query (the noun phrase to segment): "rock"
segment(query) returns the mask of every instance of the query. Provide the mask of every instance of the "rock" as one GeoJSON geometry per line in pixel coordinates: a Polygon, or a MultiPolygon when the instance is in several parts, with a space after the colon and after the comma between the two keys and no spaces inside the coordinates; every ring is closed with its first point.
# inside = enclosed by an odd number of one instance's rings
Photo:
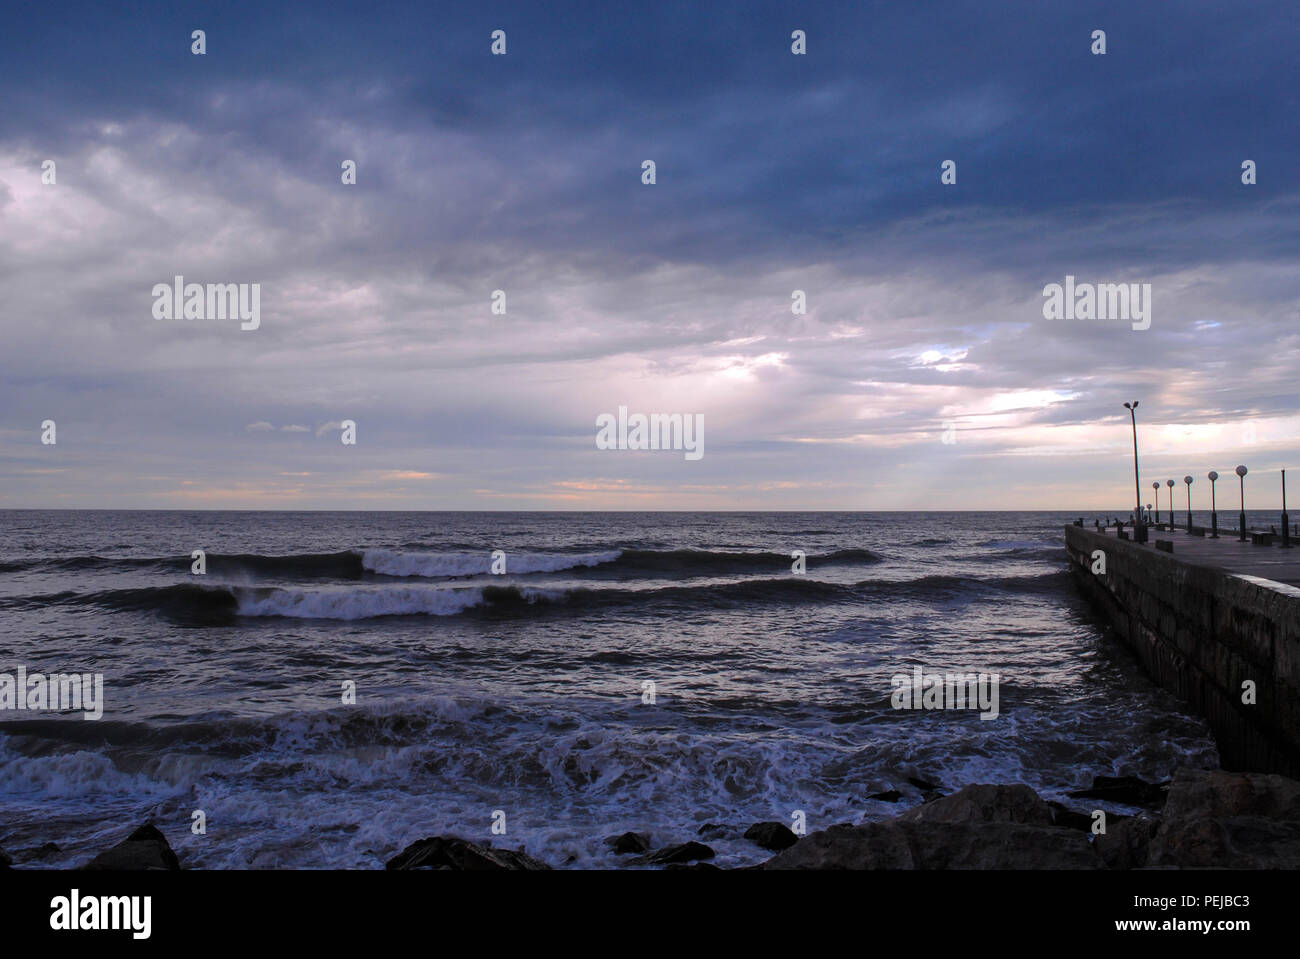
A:
{"type": "Polygon", "coordinates": [[[783,824],[778,822],[762,822],[753,825],[745,832],[743,838],[753,841],[763,848],[770,850],[781,850],[793,845],[798,841],[798,836],[791,830],[783,824]]]}
{"type": "Polygon", "coordinates": [[[695,860],[710,859],[714,857],[715,853],[710,847],[694,841],[689,841],[682,844],[667,847],[649,855],[639,857],[631,862],[642,864],[664,865],[674,863],[685,863],[695,860]]]}
{"type": "MultiPolygon", "coordinates": [[[[1093,821],[1091,815],[1072,810],[1057,801],[1047,801],[1051,813],[1053,825],[1080,830],[1091,833],[1093,821]]],[[[1108,815],[1108,822],[1112,819],[1108,815]]]]}
{"type": "Polygon", "coordinates": [[[1160,827],[1151,841],[1148,865],[1155,868],[1300,869],[1300,782],[1280,775],[1180,769],[1173,780],[1160,827]]]}
{"type": "Polygon", "coordinates": [[[416,841],[386,863],[386,869],[393,870],[425,869],[463,871],[521,871],[549,870],[550,866],[520,851],[511,851],[448,836],[444,837],[432,837],[416,841]]]}
{"type": "Polygon", "coordinates": [[[733,830],[728,826],[724,824],[714,823],[706,823],[697,830],[697,835],[705,839],[711,839],[713,840],[727,838],[733,834],[733,830]]]}
{"type": "Polygon", "coordinates": [[[812,869],[841,870],[884,869],[917,869],[908,835],[896,820],[877,823],[869,823],[858,826],[843,824],[810,834],[761,865],[763,870],[812,869]]]}
{"type": "Polygon", "coordinates": [[[919,778],[908,777],[906,781],[923,792],[930,792],[942,788],[919,778]]]}
{"type": "Polygon", "coordinates": [[[80,868],[85,870],[105,871],[176,870],[181,868],[177,857],[162,833],[150,823],[137,828],[127,839],[97,856],[80,868]]]}
{"type": "Polygon", "coordinates": [[[1010,823],[1045,826],[1053,825],[1051,809],[1030,787],[1021,784],[1011,785],[973,785],[903,813],[900,819],[910,822],[942,823],[1010,823]]]}
{"type": "Polygon", "coordinates": [[[890,821],[855,826],[842,824],[807,836],[763,864],[763,869],[1099,869],[1105,866],[1087,838],[1076,830],[1054,825],[1051,808],[1027,785],[974,785],[910,810],[890,821]]]}
{"type": "Polygon", "coordinates": [[[896,803],[900,801],[903,797],[902,793],[896,790],[891,790],[869,795],[866,798],[870,800],[876,800],[885,802],[896,803]]]}
{"type": "Polygon", "coordinates": [[[1071,829],[1006,822],[973,823],[904,821],[900,819],[858,826],[840,825],[808,836],[763,864],[763,870],[805,869],[902,870],[963,870],[1014,869],[1087,870],[1104,868],[1102,863],[1086,837],[1071,829]]]}
{"type": "Polygon", "coordinates": [[[646,834],[636,833],[630,831],[615,837],[610,837],[605,840],[615,854],[643,853],[650,849],[650,838],[646,834]]]}
{"type": "Polygon", "coordinates": [[[1108,868],[1120,870],[1143,869],[1148,865],[1150,844],[1158,828],[1159,821],[1145,815],[1118,818],[1107,816],[1107,832],[1095,836],[1094,847],[1108,868]]]}
{"type": "Polygon", "coordinates": [[[1096,776],[1090,789],[1066,793],[1071,798],[1083,798],[1101,800],[1126,805],[1157,808],[1165,803],[1169,784],[1151,784],[1132,776],[1112,777],[1096,776]]]}

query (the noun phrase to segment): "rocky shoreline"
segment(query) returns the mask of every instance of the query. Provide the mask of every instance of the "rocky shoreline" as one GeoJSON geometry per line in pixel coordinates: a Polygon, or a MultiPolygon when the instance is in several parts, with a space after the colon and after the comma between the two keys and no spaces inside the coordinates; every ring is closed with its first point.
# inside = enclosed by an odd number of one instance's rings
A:
{"type": "MultiPolygon", "coordinates": [[[[1053,870],[1209,869],[1300,869],[1300,782],[1275,774],[1179,769],[1170,783],[1152,784],[1130,777],[1096,777],[1091,788],[1067,794],[1082,808],[1046,801],[1027,785],[971,785],[945,797],[938,786],[912,779],[925,801],[890,819],[856,825],[835,825],[800,838],[781,822],[758,822],[743,832],[743,838],[776,855],[744,870],[1048,869],[1053,870]],[[1105,812],[1105,832],[1098,831],[1096,809],[1105,812]],[[1134,815],[1114,812],[1116,806],[1142,809],[1134,815]]],[[[555,868],[523,852],[449,836],[435,836],[416,841],[385,863],[388,870],[531,871],[555,868]]],[[[699,828],[697,838],[653,850],[649,834],[630,832],[605,840],[627,865],[700,870],[718,870],[708,840],[736,835],[731,826],[711,823],[699,828]]],[[[85,870],[178,870],[183,867],[161,831],[147,823],[78,868],[85,870]]],[[[898,802],[904,794],[894,789],[868,798],[882,802],[898,802]]],[[[15,861],[0,849],[0,870],[15,869],[15,861]]],[[[40,856],[20,853],[17,868],[40,856]]]]}

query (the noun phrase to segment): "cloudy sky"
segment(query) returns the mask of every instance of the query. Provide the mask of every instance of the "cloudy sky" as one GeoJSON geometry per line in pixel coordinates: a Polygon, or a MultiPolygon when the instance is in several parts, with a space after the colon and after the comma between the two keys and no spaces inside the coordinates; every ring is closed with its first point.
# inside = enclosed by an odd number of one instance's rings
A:
{"type": "Polygon", "coordinates": [[[1138,398],[1143,482],[1249,464],[1259,507],[1275,504],[1276,469],[1300,466],[1300,57],[1295,2],[1261,3],[739,3],[312,4],[311,10],[260,3],[33,5],[13,12],[0,39],[0,507],[571,509],[1125,509],[1132,504],[1131,436],[1123,401],[1138,398]],[[596,417],[618,409],[704,415],[705,455],[596,449],[596,417]],[[1152,284],[1150,329],[1121,320],[1044,320],[1043,288],[1072,274],[1081,282],[1152,284]],[[261,284],[261,328],[218,319],[155,319],[153,288],[182,274],[187,282],[261,284]],[[793,30],[806,30],[807,55],[791,54],[793,30]],[[192,30],[206,31],[206,54],[191,54],[192,30]],[[342,161],[356,161],[357,184],[341,183],[342,161]],[[792,313],[792,290],[806,291],[807,314],[792,313]],[[341,443],[343,420],[356,421],[356,445],[341,443]],[[492,291],[506,291],[506,315],[492,314],[492,291]],[[1095,29],[1106,30],[1106,55],[1091,54],[1095,29]],[[1258,183],[1242,184],[1242,161],[1255,161],[1258,183]],[[506,31],[506,56],[490,52],[496,29],[506,31]],[[940,183],[944,160],[956,162],[956,184],[940,183]],[[43,421],[55,421],[57,443],[42,444],[43,421]],[[641,183],[644,160],[656,163],[656,184],[641,183]],[[55,160],[55,184],[42,183],[43,161],[55,160]]]}

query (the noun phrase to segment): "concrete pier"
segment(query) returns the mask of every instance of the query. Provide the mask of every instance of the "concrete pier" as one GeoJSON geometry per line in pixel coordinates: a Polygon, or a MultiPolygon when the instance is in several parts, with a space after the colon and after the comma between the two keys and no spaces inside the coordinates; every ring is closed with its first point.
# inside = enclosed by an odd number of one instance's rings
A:
{"type": "Polygon", "coordinates": [[[1179,696],[1210,722],[1225,769],[1300,776],[1300,550],[1257,545],[1220,534],[1220,539],[1192,535],[1183,530],[1151,530],[1147,545],[1120,538],[1114,532],[1066,526],[1067,550],[1076,582],[1158,684],[1179,696]],[[1254,683],[1254,703],[1244,702],[1246,682],[1254,683]]]}

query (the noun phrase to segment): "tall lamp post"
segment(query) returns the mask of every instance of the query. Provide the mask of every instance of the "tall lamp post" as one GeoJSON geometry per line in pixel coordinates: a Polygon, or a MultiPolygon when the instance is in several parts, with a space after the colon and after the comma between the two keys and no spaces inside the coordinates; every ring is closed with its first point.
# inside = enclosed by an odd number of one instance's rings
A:
{"type": "Polygon", "coordinates": [[[1282,513],[1281,517],[1282,531],[1282,548],[1291,548],[1290,537],[1289,517],[1287,512],[1286,503],[1285,476],[1285,470],[1281,470],[1282,484],[1282,513]]]}
{"type": "Polygon", "coordinates": [[[1173,489],[1176,484],[1174,479],[1169,479],[1165,482],[1168,488],[1169,506],[1169,519],[1168,528],[1170,532],[1175,532],[1175,520],[1173,502],[1173,489]]]}
{"type": "Polygon", "coordinates": [[[1160,524],[1159,509],[1159,495],[1160,483],[1156,481],[1152,483],[1152,487],[1155,491],[1155,523],[1158,527],[1160,524]]]}
{"type": "Polygon", "coordinates": [[[1215,483],[1220,475],[1215,471],[1210,471],[1207,475],[1212,485],[1212,513],[1211,517],[1212,523],[1212,538],[1218,538],[1217,527],[1217,509],[1215,495],[1215,483]]]}
{"type": "Polygon", "coordinates": [[[1147,504],[1146,506],[1147,516],[1147,521],[1150,525],[1151,519],[1152,504],[1147,504]]]}
{"type": "Polygon", "coordinates": [[[1145,524],[1143,520],[1140,487],[1135,412],[1139,404],[1138,400],[1130,403],[1126,402],[1122,405],[1130,411],[1132,428],[1134,459],[1135,496],[1135,523],[1134,534],[1135,542],[1147,542],[1147,533],[1145,524]]]}
{"type": "Polygon", "coordinates": [[[1239,540],[1243,542],[1246,540],[1246,514],[1244,508],[1244,477],[1248,471],[1246,465],[1239,465],[1234,469],[1239,478],[1240,490],[1240,512],[1239,521],[1240,529],[1239,540]]]}
{"type": "Polygon", "coordinates": [[[1191,535],[1193,526],[1191,506],[1190,503],[1190,487],[1194,478],[1190,475],[1185,475],[1184,480],[1186,485],[1187,499],[1187,530],[1191,535]]]}

